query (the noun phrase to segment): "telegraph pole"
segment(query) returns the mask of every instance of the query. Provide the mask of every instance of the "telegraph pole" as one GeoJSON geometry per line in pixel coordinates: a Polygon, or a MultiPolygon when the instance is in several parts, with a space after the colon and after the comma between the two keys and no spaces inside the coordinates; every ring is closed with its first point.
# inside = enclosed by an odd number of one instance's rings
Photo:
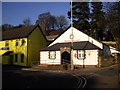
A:
{"type": "Polygon", "coordinates": [[[70,37],[71,41],[71,70],[75,69],[74,68],[73,63],[73,41],[74,37],[73,32],[73,22],[72,9],[72,0],[71,1],[71,33],[70,37]]]}

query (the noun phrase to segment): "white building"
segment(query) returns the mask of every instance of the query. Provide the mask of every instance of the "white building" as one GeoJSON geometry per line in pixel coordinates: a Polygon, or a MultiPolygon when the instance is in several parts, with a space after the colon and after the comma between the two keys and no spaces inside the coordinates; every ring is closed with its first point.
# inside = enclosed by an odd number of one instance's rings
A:
{"type": "Polygon", "coordinates": [[[70,27],[69,29],[64,32],[53,41],[49,46],[45,48],[40,51],[40,64],[53,65],[69,64],[80,66],[94,66],[96,67],[100,65],[100,61],[99,56],[104,55],[111,55],[111,52],[109,46],[98,41],[87,35],[73,27],[70,27]],[[71,38],[71,32],[73,29],[73,52],[71,52],[71,41],[70,36],[71,38]]]}

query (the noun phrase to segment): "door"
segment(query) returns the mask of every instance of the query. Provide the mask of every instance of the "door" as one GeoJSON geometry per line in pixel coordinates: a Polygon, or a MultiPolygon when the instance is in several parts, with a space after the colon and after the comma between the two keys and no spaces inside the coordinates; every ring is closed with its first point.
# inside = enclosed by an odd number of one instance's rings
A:
{"type": "Polygon", "coordinates": [[[13,65],[14,61],[13,63],[13,55],[10,55],[10,63],[9,61],[10,65],[13,65]]]}
{"type": "Polygon", "coordinates": [[[65,53],[64,51],[61,55],[61,60],[62,58],[61,63],[62,64],[70,64],[71,63],[70,56],[71,58],[70,54],[71,53],[69,53],[65,51],[65,53]]]}

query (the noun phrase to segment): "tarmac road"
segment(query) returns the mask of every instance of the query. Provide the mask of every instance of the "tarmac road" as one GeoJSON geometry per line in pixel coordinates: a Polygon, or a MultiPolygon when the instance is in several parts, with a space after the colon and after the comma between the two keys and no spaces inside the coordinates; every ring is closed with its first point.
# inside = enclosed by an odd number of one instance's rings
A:
{"type": "Polygon", "coordinates": [[[72,71],[70,71],[64,70],[59,72],[59,70],[45,70],[47,71],[37,70],[33,71],[28,69],[29,70],[23,70],[19,69],[15,70],[13,68],[12,70],[7,68],[8,69],[4,68],[2,69],[6,69],[2,72],[3,79],[2,77],[3,84],[2,82],[3,88],[37,88],[73,88],[77,89],[79,87],[80,89],[82,85],[85,86],[85,89],[87,90],[89,88],[113,88],[113,90],[120,87],[118,83],[118,65],[113,65],[113,66],[101,68],[90,68],[80,69],[72,71]],[[83,77],[87,80],[83,82],[80,80],[82,76],[83,77]],[[84,83],[82,84],[80,83],[82,82],[84,83]],[[85,82],[86,84],[86,85],[84,84],[85,82]]]}
{"type": "Polygon", "coordinates": [[[88,76],[86,77],[88,80],[87,84],[88,83],[86,86],[86,88],[110,88],[108,89],[113,88],[113,89],[117,88],[115,89],[119,88],[118,79],[118,68],[116,65],[115,67],[109,68],[106,69],[93,72],[91,76],[88,76]]]}
{"type": "Polygon", "coordinates": [[[3,70],[2,73],[2,86],[3,90],[5,88],[22,88],[20,89],[24,88],[22,89],[29,88],[76,88],[78,83],[78,79],[75,77],[69,74],[63,73],[53,72],[37,71],[31,71],[17,70],[11,69],[13,70],[3,70]]]}
{"type": "Polygon", "coordinates": [[[86,84],[85,89],[87,90],[88,88],[92,88],[105,89],[103,88],[109,89],[113,88],[113,90],[115,89],[119,90],[118,89],[120,86],[120,84],[118,82],[118,66],[117,64],[109,67],[97,68],[87,68],[79,70],[77,70],[73,72],[72,73],[72,74],[77,76],[81,76],[85,77],[87,81],[86,84]]]}

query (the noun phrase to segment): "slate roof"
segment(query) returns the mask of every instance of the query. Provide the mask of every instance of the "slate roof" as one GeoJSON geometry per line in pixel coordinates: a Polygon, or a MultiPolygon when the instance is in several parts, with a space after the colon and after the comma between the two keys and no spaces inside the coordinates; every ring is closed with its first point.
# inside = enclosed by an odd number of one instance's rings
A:
{"type": "Polygon", "coordinates": [[[13,51],[9,51],[5,52],[2,56],[7,55],[11,55],[9,54],[13,53],[13,51]]]}
{"type": "MultiPolygon", "coordinates": [[[[73,45],[73,49],[76,50],[83,50],[83,49],[87,50],[91,50],[100,49],[100,48],[91,43],[87,41],[82,41],[80,42],[74,42],[73,45]]],[[[41,50],[42,51],[59,51],[61,47],[71,47],[71,43],[70,42],[68,43],[58,43],[53,45],[49,47],[47,47],[41,50]]]]}
{"type": "Polygon", "coordinates": [[[40,25],[33,25],[31,26],[27,26],[26,28],[26,26],[19,28],[13,28],[9,30],[3,31],[2,34],[2,40],[6,40],[15,39],[28,37],[33,30],[38,26],[40,25]]]}
{"type": "Polygon", "coordinates": [[[52,41],[59,35],[49,35],[51,36],[46,36],[47,40],[52,41]]]}

